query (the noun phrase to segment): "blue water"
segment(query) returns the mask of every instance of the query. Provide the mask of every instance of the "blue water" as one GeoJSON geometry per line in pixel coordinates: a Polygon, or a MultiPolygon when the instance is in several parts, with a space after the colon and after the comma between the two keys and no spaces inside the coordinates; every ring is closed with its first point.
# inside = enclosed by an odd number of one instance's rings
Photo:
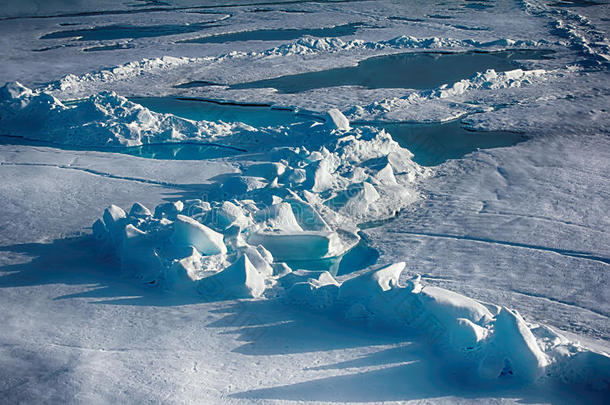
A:
{"type": "MultiPolygon", "coordinates": [[[[458,159],[471,152],[482,149],[510,146],[525,140],[525,136],[517,133],[502,131],[471,131],[462,127],[458,120],[445,123],[422,124],[400,123],[373,124],[373,126],[385,129],[402,146],[410,150],[414,155],[414,161],[425,166],[432,166],[440,164],[449,159],[458,159]]],[[[267,126],[288,125],[318,118],[296,114],[290,110],[276,110],[264,105],[260,106],[248,106],[216,103],[196,100],[186,100],[168,97],[162,97],[150,98],[132,98],[131,100],[157,112],[168,113],[188,119],[231,122],[241,122],[254,126],[267,126]]],[[[354,126],[368,124],[353,122],[354,126]]]]}
{"type": "Polygon", "coordinates": [[[257,105],[239,105],[227,103],[222,103],[206,100],[163,97],[147,97],[145,98],[130,98],[134,102],[140,104],[155,112],[168,113],[181,117],[194,120],[220,121],[227,122],[241,122],[255,127],[278,126],[284,126],[299,122],[313,120],[313,117],[296,113],[292,110],[286,109],[273,109],[268,105],[263,104],[257,105]]]}
{"type": "Polygon", "coordinates": [[[113,40],[131,38],[139,38],[158,37],[172,35],[192,33],[218,26],[219,25],[213,25],[208,21],[203,23],[157,25],[145,26],[141,26],[122,24],[118,24],[88,28],[59,31],[50,33],[42,36],[41,39],[77,38],[81,41],[106,40],[113,40]]]}
{"type": "Polygon", "coordinates": [[[199,143],[183,143],[148,144],[136,147],[122,148],[116,152],[147,158],[169,160],[199,160],[220,158],[234,156],[246,151],[244,150],[219,145],[199,143]]]}
{"type": "Polygon", "coordinates": [[[446,83],[452,83],[471,76],[487,69],[493,69],[497,71],[506,71],[516,69],[519,65],[515,62],[523,60],[548,59],[552,51],[538,50],[513,50],[511,51],[443,53],[434,52],[414,53],[405,53],[375,57],[360,61],[356,67],[337,68],[314,72],[290,75],[274,78],[232,85],[230,89],[265,88],[273,88],[282,93],[297,93],[314,89],[352,85],[371,89],[382,88],[399,88],[422,89],[434,88],[446,83]]]}
{"type": "MultiPolygon", "coordinates": [[[[383,128],[402,146],[410,150],[414,155],[413,161],[425,166],[439,165],[449,159],[458,159],[471,152],[482,149],[510,146],[528,139],[522,134],[503,131],[492,131],[484,132],[468,130],[462,127],[458,120],[446,123],[422,124],[400,123],[371,124],[376,127],[383,128]]],[[[284,126],[321,119],[316,117],[296,113],[291,110],[273,109],[266,105],[247,106],[188,99],[183,99],[168,97],[131,98],[131,100],[156,112],[173,114],[187,119],[232,122],[241,122],[255,127],[284,126]]],[[[220,145],[205,143],[172,143],[145,145],[138,147],[82,148],[12,137],[0,137],[0,144],[24,144],[57,147],[75,150],[93,150],[123,153],[142,157],[158,159],[191,160],[210,159],[237,155],[246,151],[227,145],[220,145]]],[[[354,127],[368,123],[353,122],[354,127]]]]}
{"type": "Polygon", "coordinates": [[[526,140],[527,136],[518,133],[503,131],[473,131],[465,129],[458,120],[446,123],[422,124],[409,124],[403,123],[376,125],[383,128],[391,134],[392,138],[402,146],[410,150],[414,155],[413,160],[422,166],[434,166],[442,163],[450,159],[458,159],[476,150],[510,146],[526,140]]]}
{"type": "Polygon", "coordinates": [[[219,34],[186,40],[178,41],[182,43],[196,43],[200,44],[211,43],[221,43],[241,41],[282,41],[298,39],[304,36],[323,37],[337,37],[350,35],[354,35],[358,29],[364,25],[361,23],[351,23],[334,27],[320,28],[288,29],[267,29],[235,32],[233,33],[219,34]]]}
{"type": "Polygon", "coordinates": [[[148,158],[170,160],[200,160],[211,159],[234,156],[246,151],[244,150],[226,146],[207,143],[198,143],[194,142],[151,144],[133,147],[115,147],[75,146],[37,140],[32,140],[19,137],[0,135],[0,145],[21,145],[51,147],[67,150],[82,151],[93,151],[119,153],[148,158]]]}
{"type": "Polygon", "coordinates": [[[560,1],[553,2],[549,2],[549,5],[553,6],[568,7],[586,7],[598,5],[602,4],[606,4],[606,3],[599,1],[577,0],[558,0],[560,1]]]}
{"type": "Polygon", "coordinates": [[[219,85],[218,83],[210,82],[211,81],[197,80],[199,81],[195,81],[187,82],[173,86],[175,88],[192,88],[205,87],[210,86],[219,85]]]}

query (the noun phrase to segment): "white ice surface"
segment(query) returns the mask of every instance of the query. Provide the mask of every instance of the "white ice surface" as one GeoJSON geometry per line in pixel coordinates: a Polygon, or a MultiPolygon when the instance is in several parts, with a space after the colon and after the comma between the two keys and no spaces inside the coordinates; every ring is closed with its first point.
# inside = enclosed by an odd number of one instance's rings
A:
{"type": "MultiPolygon", "coordinates": [[[[401,2],[313,3],[174,10],[195,5],[181,1],[168,6],[146,5],[167,10],[39,18],[29,18],[101,10],[138,10],[137,4],[55,2],[3,8],[1,47],[9,50],[0,72],[0,82],[19,80],[30,86],[56,81],[68,73],[75,86],[54,92],[63,100],[113,90],[123,96],[176,94],[280,104],[321,111],[334,107],[346,112],[363,111],[362,119],[440,121],[469,114],[465,122],[474,128],[524,131],[537,137],[514,147],[481,151],[433,169],[433,178],[422,178],[415,191],[423,197],[385,225],[366,231],[372,245],[381,252],[381,263],[408,262],[403,278],[420,272],[424,283],[519,310],[527,322],[546,324],[591,348],[608,351],[608,165],[608,73],[598,67],[607,62],[607,5],[565,9],[531,1],[497,1],[490,10],[472,11],[459,6],[414,2],[408,10],[401,2]],[[509,42],[486,48],[482,43],[509,38],[556,49],[557,59],[527,64],[523,70],[545,69],[523,81],[494,82],[477,88],[478,75],[463,84],[447,84],[467,91],[421,100],[405,89],[366,90],[346,87],[286,96],[263,90],[233,91],[220,87],[176,91],[171,85],[204,78],[231,83],[352,64],[367,57],[411,48],[359,49],[353,40],[380,43],[405,34],[421,41],[435,37],[456,41],[436,49],[504,48],[509,42]],[[264,27],[320,27],[359,21],[371,25],[342,40],[347,49],[285,44],[281,41],[199,45],[174,42],[203,34],[105,41],[41,40],[40,36],[54,31],[108,24],[152,25],[216,20],[230,16],[204,35],[264,27]],[[118,43],[133,48],[83,53],[84,48],[118,43]],[[131,62],[118,81],[104,72],[131,62]],[[564,67],[583,61],[594,64],[594,70],[564,67]],[[383,101],[410,98],[417,99],[403,107],[383,101]],[[406,17],[423,21],[389,20],[388,16],[406,17]],[[391,106],[376,114],[375,103],[391,106]],[[167,55],[197,59],[157,59],[167,55]],[[219,59],[232,49],[241,53],[219,59]],[[216,11],[216,16],[195,11],[216,11]]],[[[140,402],[198,403],[393,402],[482,403],[498,402],[595,403],[599,395],[555,383],[520,386],[476,383],[460,380],[457,369],[419,340],[394,330],[363,328],[362,320],[387,308],[385,301],[355,304],[344,312],[310,313],[332,305],[338,287],[326,277],[302,281],[293,296],[308,297],[302,311],[274,299],[239,302],[223,295],[221,301],[201,302],[201,295],[183,288],[171,295],[119,275],[120,262],[99,252],[99,244],[82,236],[110,203],[127,209],[137,200],[152,210],[160,202],[202,198],[213,183],[234,177],[257,160],[273,160],[264,155],[200,162],[149,160],[111,153],[71,151],[44,147],[1,145],[0,150],[0,209],[2,338],[0,352],[2,399],[9,403],[54,402],[79,403],[140,402]]],[[[603,374],[583,370],[604,370],[606,359],[587,352],[559,364],[560,373],[593,382],[603,374]]],[[[486,333],[463,312],[449,330],[449,341],[461,348],[482,340],[486,333]]],[[[203,272],[228,265],[223,259],[203,261],[191,252],[173,275],[176,288],[203,272]]],[[[517,317],[504,318],[501,334],[519,338],[499,345],[518,353],[536,353],[526,332],[517,317]]],[[[251,191],[273,180],[275,168],[264,166],[247,175],[258,177],[230,182],[226,189],[251,191]]],[[[527,325],[545,351],[566,345],[544,326],[527,325]]],[[[245,264],[233,279],[258,296],[262,284],[238,276],[254,270],[245,264]]],[[[248,226],[248,222],[225,209],[217,209],[226,225],[248,226]]],[[[506,365],[493,355],[480,364],[494,376],[506,365]]],[[[308,224],[317,231],[335,225],[328,213],[308,224]]],[[[295,227],[284,213],[263,227],[295,227]]],[[[317,193],[330,185],[323,169],[314,183],[317,193]]],[[[295,157],[285,178],[300,179],[296,163],[303,154],[295,157]]],[[[353,205],[374,200],[364,185],[353,205]]],[[[393,182],[391,175],[375,175],[382,189],[393,182]]],[[[537,354],[520,358],[519,364],[542,363],[537,354]]],[[[262,257],[252,264],[259,273],[267,262],[262,257]]],[[[390,209],[368,211],[367,216],[388,215],[390,209]]],[[[381,203],[391,197],[381,192],[381,203]]]]}
{"type": "Polygon", "coordinates": [[[517,308],[525,315],[566,330],[607,340],[610,296],[607,288],[591,288],[591,285],[608,286],[608,264],[609,252],[607,203],[608,189],[608,134],[581,135],[546,135],[509,148],[481,151],[473,154],[471,159],[449,162],[439,169],[435,178],[425,182],[426,198],[408,209],[387,225],[369,231],[376,246],[388,260],[407,260],[413,263],[412,271],[420,273],[431,282],[491,302],[517,308]]]}

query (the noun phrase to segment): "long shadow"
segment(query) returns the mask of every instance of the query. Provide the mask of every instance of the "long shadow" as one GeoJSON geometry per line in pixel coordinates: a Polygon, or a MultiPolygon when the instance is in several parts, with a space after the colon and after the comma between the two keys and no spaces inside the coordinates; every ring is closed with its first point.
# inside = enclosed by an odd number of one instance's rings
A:
{"type": "MultiPolygon", "coordinates": [[[[572,387],[550,383],[520,386],[509,380],[484,384],[469,379],[467,375],[470,371],[443,359],[442,354],[431,351],[426,342],[402,331],[369,327],[347,322],[342,318],[333,315],[331,310],[320,313],[296,308],[277,299],[228,301],[216,309],[207,309],[222,316],[205,326],[221,329],[220,333],[235,335],[243,343],[232,351],[247,356],[266,356],[300,354],[340,351],[339,361],[307,367],[302,375],[317,377],[306,381],[233,393],[232,398],[256,401],[267,400],[342,402],[372,402],[440,399],[451,402],[452,398],[469,399],[484,402],[500,398],[523,403],[603,403],[605,399],[598,394],[572,387]],[[355,355],[349,349],[358,349],[355,355]]],[[[24,263],[4,265],[0,269],[0,291],[4,288],[58,284],[83,286],[83,292],[55,297],[55,299],[87,299],[90,304],[174,306],[207,302],[199,295],[182,295],[165,292],[157,287],[140,284],[134,279],[121,276],[118,264],[114,258],[100,253],[97,241],[89,236],[55,240],[50,243],[31,243],[0,247],[0,255],[22,255],[31,260],[24,263]]]]}
{"type": "Polygon", "coordinates": [[[80,298],[88,299],[95,304],[112,304],[160,306],[183,305],[204,302],[201,296],[178,295],[164,291],[157,286],[138,282],[139,281],[122,275],[119,263],[114,256],[102,253],[98,242],[91,235],[55,240],[49,243],[28,243],[0,247],[0,254],[15,254],[24,256],[27,261],[22,263],[0,266],[0,289],[4,288],[59,284],[84,286],[84,291],[56,297],[56,300],[80,298]]]}
{"type": "Polygon", "coordinates": [[[230,306],[212,312],[226,314],[221,318],[207,325],[207,327],[227,329],[233,328],[226,332],[237,336],[237,340],[245,343],[233,351],[249,356],[270,355],[278,355],[326,351],[371,346],[404,344],[406,336],[383,330],[364,329],[356,325],[335,319],[324,314],[314,313],[298,309],[285,303],[280,298],[254,301],[242,301],[230,306]]]}
{"type": "Polygon", "coordinates": [[[345,321],[327,313],[314,313],[289,307],[280,300],[263,300],[238,303],[215,311],[226,315],[206,326],[229,329],[228,333],[237,335],[237,340],[245,342],[233,351],[249,356],[266,356],[321,352],[362,348],[365,354],[350,358],[349,350],[339,362],[305,368],[304,372],[324,374],[322,378],[234,393],[231,397],[255,401],[265,400],[340,402],[374,402],[440,399],[446,403],[466,399],[481,403],[505,400],[521,403],[550,403],[555,404],[604,403],[603,393],[549,381],[528,385],[518,383],[510,379],[483,382],[469,375],[476,371],[446,359],[443,354],[433,350],[424,340],[416,336],[406,336],[404,331],[367,327],[345,321]]]}
{"type": "Polygon", "coordinates": [[[351,373],[342,375],[316,379],[309,381],[275,387],[252,390],[232,395],[232,397],[253,400],[264,400],[315,401],[333,403],[338,402],[379,403],[387,401],[440,400],[444,403],[460,402],[466,399],[483,403],[500,401],[504,399],[521,403],[579,403],[579,401],[574,402],[574,395],[569,399],[550,398],[548,394],[531,389],[484,387],[468,387],[454,383],[438,373],[437,367],[428,360],[419,360],[369,371],[351,373]]]}

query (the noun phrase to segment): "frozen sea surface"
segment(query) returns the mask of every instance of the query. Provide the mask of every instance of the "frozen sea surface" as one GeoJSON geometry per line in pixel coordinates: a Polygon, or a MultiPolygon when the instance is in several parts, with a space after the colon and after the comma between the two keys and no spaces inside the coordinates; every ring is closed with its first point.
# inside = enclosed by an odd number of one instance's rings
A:
{"type": "Polygon", "coordinates": [[[549,1],[286,1],[61,1],[5,3],[0,12],[0,43],[5,52],[0,82],[13,82],[0,89],[0,242],[0,403],[7,403],[552,403],[606,403],[610,376],[609,215],[609,5],[601,2],[549,1]]]}

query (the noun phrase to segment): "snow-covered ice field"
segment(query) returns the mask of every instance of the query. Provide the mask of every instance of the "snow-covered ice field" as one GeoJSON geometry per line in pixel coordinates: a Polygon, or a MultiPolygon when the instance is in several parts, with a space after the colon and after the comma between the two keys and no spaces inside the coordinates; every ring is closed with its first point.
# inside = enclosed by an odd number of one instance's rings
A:
{"type": "Polygon", "coordinates": [[[329,403],[608,403],[610,399],[610,73],[610,4],[604,1],[480,0],[263,1],[249,0],[4,1],[0,1],[0,265],[0,403],[166,403],[170,404],[329,403]]]}

